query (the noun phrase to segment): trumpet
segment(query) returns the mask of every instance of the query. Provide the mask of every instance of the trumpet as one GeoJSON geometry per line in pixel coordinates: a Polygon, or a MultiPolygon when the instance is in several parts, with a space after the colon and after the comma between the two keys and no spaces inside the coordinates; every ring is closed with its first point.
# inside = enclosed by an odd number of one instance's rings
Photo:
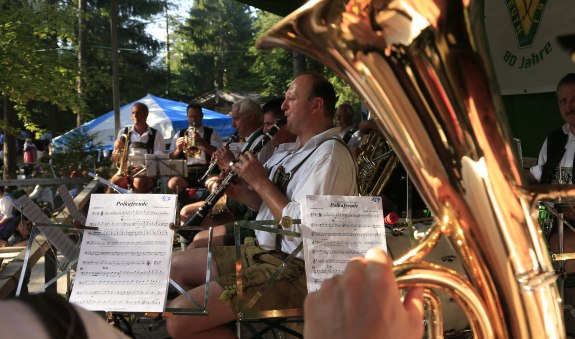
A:
{"type": "Polygon", "coordinates": [[[184,135],[184,153],[187,158],[199,158],[201,155],[201,151],[200,147],[196,146],[195,139],[194,134],[195,136],[196,130],[194,122],[186,131],[184,135]],[[191,131],[191,136],[189,135],[190,133],[191,131]]]}
{"type": "Polygon", "coordinates": [[[119,139],[122,142],[123,146],[114,150],[116,153],[116,160],[115,165],[118,169],[115,175],[120,176],[127,176],[128,166],[128,157],[129,153],[128,149],[129,145],[128,140],[128,134],[122,134],[119,139]]]}
{"type": "MultiPolygon", "coordinates": [[[[204,174],[198,181],[199,183],[203,183],[211,174],[213,172],[217,165],[217,158],[213,158],[208,168],[204,174]]],[[[224,146],[227,150],[228,149],[230,144],[239,140],[239,136],[237,134],[233,134],[228,140],[224,146]]]]}

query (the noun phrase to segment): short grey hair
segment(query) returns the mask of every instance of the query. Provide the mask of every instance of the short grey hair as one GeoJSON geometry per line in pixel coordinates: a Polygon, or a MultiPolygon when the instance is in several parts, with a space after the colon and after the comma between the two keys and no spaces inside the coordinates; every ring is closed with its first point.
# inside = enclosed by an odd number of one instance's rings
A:
{"type": "Polygon", "coordinates": [[[238,106],[238,110],[237,113],[242,116],[246,115],[248,116],[252,116],[258,120],[263,120],[263,115],[259,104],[253,100],[246,98],[244,98],[237,102],[233,105],[234,107],[238,106]]]}

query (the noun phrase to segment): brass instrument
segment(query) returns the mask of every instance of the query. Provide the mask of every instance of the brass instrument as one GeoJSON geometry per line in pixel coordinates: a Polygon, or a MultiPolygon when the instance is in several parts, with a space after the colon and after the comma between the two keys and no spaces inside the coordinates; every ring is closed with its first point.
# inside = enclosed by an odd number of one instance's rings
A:
{"type": "MultiPolygon", "coordinates": [[[[400,288],[412,284],[423,286],[430,301],[437,290],[447,293],[461,305],[476,338],[565,338],[563,310],[550,255],[537,222],[535,204],[540,198],[574,195],[575,189],[546,188],[536,193],[527,187],[510,134],[489,61],[483,27],[483,1],[471,0],[381,0],[312,0],[277,24],[257,43],[259,48],[282,47],[302,53],[319,60],[346,80],[368,104],[371,112],[378,116],[378,125],[390,143],[428,207],[437,218],[437,224],[419,244],[394,262],[400,288]],[[467,277],[445,268],[426,262],[425,258],[443,236],[447,238],[463,263],[467,277]]],[[[431,321],[428,336],[440,337],[444,334],[440,317],[431,321]]],[[[433,310],[434,301],[427,304],[433,310]]]]}
{"type": "Polygon", "coordinates": [[[114,150],[116,153],[116,160],[115,165],[118,170],[115,175],[120,176],[128,176],[128,164],[129,148],[128,150],[129,145],[128,134],[122,134],[119,139],[123,144],[123,146],[114,150]]]}
{"type": "Polygon", "coordinates": [[[397,155],[393,151],[388,142],[379,131],[372,131],[363,138],[361,144],[361,151],[358,155],[357,161],[358,165],[358,190],[361,195],[381,195],[383,191],[390,179],[399,162],[397,155]]]}
{"type": "Polygon", "coordinates": [[[194,136],[196,132],[195,124],[194,123],[185,131],[184,136],[184,148],[183,150],[186,157],[186,158],[190,159],[195,158],[199,158],[201,155],[201,151],[200,147],[196,146],[195,140],[194,136]],[[189,135],[191,132],[191,136],[189,135]]]}

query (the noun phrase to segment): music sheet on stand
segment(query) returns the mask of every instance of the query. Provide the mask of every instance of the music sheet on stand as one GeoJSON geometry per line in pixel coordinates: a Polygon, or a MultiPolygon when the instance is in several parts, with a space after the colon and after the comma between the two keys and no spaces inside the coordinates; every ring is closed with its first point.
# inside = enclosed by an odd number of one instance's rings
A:
{"type": "Polygon", "coordinates": [[[174,235],[168,224],[175,221],[176,205],[176,196],[160,194],[92,194],[86,226],[96,226],[99,230],[85,230],[82,242],[73,291],[70,298],[71,302],[93,311],[144,312],[161,312],[165,309],[166,295],[169,279],[169,271],[174,235]]]}
{"type": "Polygon", "coordinates": [[[323,281],[343,272],[348,261],[354,257],[363,256],[371,247],[380,247],[387,252],[384,221],[381,198],[372,196],[344,196],[308,195],[302,207],[302,232],[308,292],[312,292],[319,289],[323,281]]]}

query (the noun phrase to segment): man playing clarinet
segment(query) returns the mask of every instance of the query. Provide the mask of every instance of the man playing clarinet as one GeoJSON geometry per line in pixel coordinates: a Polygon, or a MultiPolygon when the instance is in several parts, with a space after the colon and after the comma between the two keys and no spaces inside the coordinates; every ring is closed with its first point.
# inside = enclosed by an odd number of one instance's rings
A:
{"type": "MultiPolygon", "coordinates": [[[[235,188],[228,192],[237,200],[258,211],[257,220],[281,219],[284,215],[296,219],[301,217],[300,205],[307,195],[357,195],[356,176],[357,170],[348,148],[338,135],[338,128],[332,128],[336,99],[334,88],[325,78],[313,73],[305,73],[297,76],[288,89],[282,107],[286,116],[288,130],[297,136],[295,148],[282,159],[271,165],[269,175],[253,153],[245,152],[232,167],[246,185],[242,188],[235,188]]],[[[215,259],[212,263],[212,279],[209,290],[209,315],[204,317],[174,316],[167,319],[168,331],[173,338],[236,338],[234,331],[224,325],[238,317],[235,308],[235,247],[218,246],[214,250],[215,259]]],[[[277,238],[270,232],[256,231],[257,242],[247,241],[243,246],[248,262],[244,267],[244,296],[249,299],[266,282],[269,275],[302,241],[295,238],[277,238]]],[[[260,298],[252,309],[258,310],[301,307],[307,293],[303,257],[301,252],[297,258],[290,262],[266,293],[265,298],[260,298]]],[[[207,248],[197,248],[174,255],[172,263],[172,278],[188,291],[195,300],[204,300],[207,248]]],[[[171,302],[170,307],[189,308],[194,306],[186,297],[180,296],[171,302]]],[[[292,225],[290,230],[299,232],[299,225],[292,225]]]]}

